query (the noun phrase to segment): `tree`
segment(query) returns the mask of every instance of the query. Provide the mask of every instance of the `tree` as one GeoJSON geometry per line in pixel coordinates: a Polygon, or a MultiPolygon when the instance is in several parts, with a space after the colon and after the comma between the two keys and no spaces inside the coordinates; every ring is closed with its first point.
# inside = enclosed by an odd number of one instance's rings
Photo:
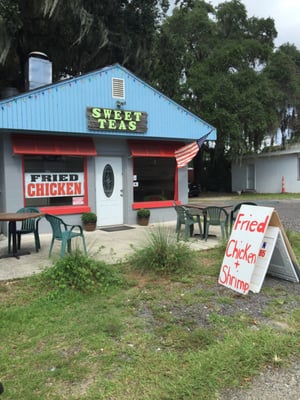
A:
{"type": "MultiPolygon", "coordinates": [[[[274,40],[277,34],[273,19],[248,18],[245,6],[238,0],[225,2],[214,8],[203,0],[182,1],[162,26],[155,41],[155,62],[152,78],[155,84],[190,110],[217,128],[217,139],[210,168],[213,177],[210,181],[217,181],[226,182],[224,175],[228,165],[227,160],[233,160],[250,151],[259,151],[266,135],[273,131],[277,121],[276,110],[274,106],[277,95],[268,76],[262,73],[274,50],[274,40]],[[180,79],[182,71],[184,71],[184,79],[180,79]],[[166,80],[167,76],[172,78],[166,80]]],[[[200,181],[204,171],[196,169],[196,184],[200,181]]],[[[202,155],[201,151],[194,161],[196,166],[202,163],[199,159],[202,155]]]]}
{"type": "Polygon", "coordinates": [[[181,102],[183,94],[189,96],[189,93],[184,93],[182,88],[191,67],[196,62],[201,62],[207,58],[214,42],[214,24],[209,17],[209,14],[213,12],[213,7],[203,1],[193,1],[191,0],[174,9],[172,16],[168,17],[160,27],[157,33],[153,48],[152,57],[152,69],[149,78],[156,87],[170,97],[181,102]]]}
{"type": "Polygon", "coordinates": [[[288,138],[287,135],[291,132],[292,139],[297,140],[299,139],[299,128],[296,116],[297,116],[297,110],[300,106],[300,79],[299,75],[300,69],[300,53],[294,45],[287,44],[282,46],[272,55],[264,73],[271,81],[273,86],[273,91],[277,94],[275,106],[277,111],[278,123],[282,138],[282,144],[284,148],[288,138]]]}
{"type": "Polygon", "coordinates": [[[29,52],[36,50],[45,52],[53,62],[53,76],[56,81],[65,70],[74,75],[118,62],[126,67],[179,103],[217,128],[217,140],[214,150],[204,147],[195,160],[196,170],[196,183],[200,182],[205,163],[206,173],[214,178],[207,181],[220,183],[214,186],[219,187],[228,180],[225,174],[230,162],[246,153],[260,151],[267,136],[274,136],[280,126],[284,140],[287,130],[292,133],[292,140],[299,140],[300,134],[299,123],[296,117],[300,104],[300,53],[293,45],[287,44],[274,51],[274,40],[277,34],[273,18],[248,18],[244,4],[238,0],[225,1],[216,7],[203,0],[176,0],[173,14],[165,18],[169,0],[103,0],[98,2],[90,0],[0,0],[0,70],[2,79],[0,87],[11,85],[23,89],[25,63],[29,52]],[[203,162],[203,156],[210,159],[203,162]]]}
{"type": "Polygon", "coordinates": [[[82,73],[118,62],[136,73],[145,76],[151,65],[149,54],[152,44],[154,34],[158,24],[168,8],[168,0],[144,0],[142,6],[140,0],[104,0],[100,1],[84,0],[67,0],[63,1],[53,0],[0,0],[0,29],[2,36],[0,43],[0,71],[5,80],[2,85],[7,85],[7,81],[21,89],[24,81],[24,67],[29,52],[36,50],[46,53],[53,62],[53,75],[55,80],[66,70],[72,74],[82,73]]]}

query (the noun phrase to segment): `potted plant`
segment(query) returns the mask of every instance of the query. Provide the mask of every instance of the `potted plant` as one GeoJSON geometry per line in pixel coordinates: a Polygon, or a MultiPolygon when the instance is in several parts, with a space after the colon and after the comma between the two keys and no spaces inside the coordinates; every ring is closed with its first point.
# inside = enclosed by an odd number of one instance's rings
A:
{"type": "Polygon", "coordinates": [[[142,208],[137,211],[137,222],[140,226],[141,225],[145,226],[149,224],[150,212],[150,211],[151,210],[142,208]]]}
{"type": "Polygon", "coordinates": [[[94,231],[96,228],[97,219],[97,215],[95,213],[91,212],[86,212],[82,214],[81,218],[83,225],[84,230],[87,231],[94,231]]]}

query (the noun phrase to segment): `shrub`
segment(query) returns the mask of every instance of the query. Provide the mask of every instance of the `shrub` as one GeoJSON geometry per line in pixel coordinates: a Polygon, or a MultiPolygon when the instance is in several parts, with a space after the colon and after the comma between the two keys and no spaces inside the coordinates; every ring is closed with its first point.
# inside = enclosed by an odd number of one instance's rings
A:
{"type": "Polygon", "coordinates": [[[110,287],[119,286],[124,282],[118,271],[112,266],[107,264],[103,261],[97,261],[80,252],[78,249],[72,253],[67,254],[66,256],[57,260],[52,267],[43,272],[43,278],[58,290],[73,289],[85,292],[95,290],[98,288],[104,289],[110,287]]]}
{"type": "Polygon", "coordinates": [[[83,213],[81,217],[82,222],[85,223],[93,222],[97,222],[97,215],[95,213],[91,212],[85,212],[87,213],[83,213]]]}
{"type": "Polygon", "coordinates": [[[137,216],[141,218],[146,218],[150,217],[150,211],[151,210],[142,208],[137,211],[137,216]]]}
{"type": "Polygon", "coordinates": [[[178,242],[175,233],[167,228],[160,226],[155,228],[149,232],[146,245],[143,247],[138,249],[134,249],[134,253],[129,258],[129,262],[135,270],[137,269],[143,272],[147,271],[151,271],[162,274],[168,274],[172,273],[179,274],[184,273],[191,270],[194,265],[195,257],[196,253],[190,249],[187,244],[178,242]]]}

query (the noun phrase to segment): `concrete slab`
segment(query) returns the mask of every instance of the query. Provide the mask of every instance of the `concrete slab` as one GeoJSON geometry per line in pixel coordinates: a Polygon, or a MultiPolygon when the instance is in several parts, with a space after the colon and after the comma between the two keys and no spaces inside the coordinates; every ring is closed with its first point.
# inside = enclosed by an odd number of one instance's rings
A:
{"type": "MultiPolygon", "coordinates": [[[[176,235],[175,230],[176,221],[158,224],[151,224],[147,226],[132,225],[133,229],[110,232],[106,232],[99,229],[93,232],[84,232],[87,247],[88,255],[93,258],[106,261],[108,263],[113,264],[124,261],[128,255],[132,254],[135,248],[146,246],[150,235],[158,229],[164,229],[171,235],[176,235]]],[[[30,255],[24,255],[17,259],[14,257],[4,258],[0,259],[0,280],[12,280],[30,276],[39,272],[46,268],[50,267],[59,256],[61,243],[56,240],[54,245],[51,259],[48,256],[52,234],[40,234],[41,250],[37,253],[35,252],[34,239],[33,234],[22,235],[21,249],[30,251],[30,255]]],[[[219,227],[211,227],[209,232],[216,233],[217,237],[209,237],[207,241],[201,240],[200,236],[195,236],[189,239],[186,243],[193,249],[197,250],[213,248],[220,244],[221,236],[219,227]]],[[[7,253],[7,238],[0,234],[0,256],[7,253]]],[[[73,248],[77,247],[82,250],[82,242],[79,238],[71,242],[73,248]]]]}

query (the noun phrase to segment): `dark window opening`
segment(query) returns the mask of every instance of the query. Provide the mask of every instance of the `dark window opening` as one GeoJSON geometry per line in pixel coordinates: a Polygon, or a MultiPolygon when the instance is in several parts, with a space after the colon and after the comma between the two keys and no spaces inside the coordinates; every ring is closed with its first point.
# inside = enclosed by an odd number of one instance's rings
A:
{"type": "Polygon", "coordinates": [[[136,157],[134,160],[134,178],[133,182],[134,190],[134,202],[157,201],[170,200],[174,200],[175,186],[175,177],[176,165],[175,158],[153,157],[136,157]]]}

